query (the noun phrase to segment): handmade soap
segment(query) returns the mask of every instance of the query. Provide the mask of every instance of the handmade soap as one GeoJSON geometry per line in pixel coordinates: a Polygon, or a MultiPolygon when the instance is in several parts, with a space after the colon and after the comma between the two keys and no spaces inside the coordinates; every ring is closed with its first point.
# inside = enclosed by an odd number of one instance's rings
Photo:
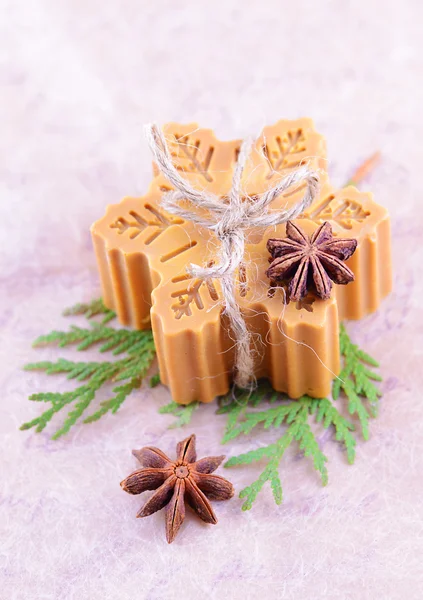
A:
{"type": "MultiPolygon", "coordinates": [[[[140,329],[152,326],[163,384],[169,385],[173,399],[181,404],[196,400],[207,402],[229,390],[234,362],[234,345],[230,329],[222,312],[222,299],[219,281],[215,279],[205,281],[193,278],[186,271],[190,263],[205,265],[216,259],[220,244],[210,232],[165,212],[160,205],[160,198],[171,186],[155,168],[155,177],[146,195],[140,198],[127,198],[117,205],[109,206],[105,216],[91,227],[100,272],[104,303],[116,311],[121,322],[140,329]]],[[[329,393],[332,379],[339,371],[338,327],[340,318],[359,318],[376,309],[391,287],[389,223],[387,212],[373,202],[371,195],[358,192],[355,188],[333,190],[323,172],[321,193],[309,210],[302,215],[301,226],[311,234],[322,221],[331,220],[335,234],[359,239],[358,250],[348,263],[356,274],[356,282],[348,286],[338,286],[330,299],[325,301],[309,296],[300,303],[285,303],[283,288],[270,289],[265,272],[268,266],[267,238],[285,236],[285,225],[273,228],[258,239],[252,238],[246,248],[245,267],[238,275],[238,300],[248,327],[252,333],[256,377],[269,377],[274,388],[296,398],[304,393],[318,398],[329,393]]],[[[323,169],[325,165],[325,143],[308,118],[298,121],[280,121],[275,126],[266,128],[256,143],[243,179],[244,192],[252,195],[260,193],[273,184],[271,179],[282,176],[305,160],[313,167],[323,169]]],[[[219,142],[211,131],[198,129],[195,125],[183,126],[172,124],[164,129],[175,165],[194,186],[224,196],[230,188],[233,169],[241,142],[219,142]]],[[[298,189],[279,197],[275,206],[288,206],[298,200],[304,190],[298,189]]]]}

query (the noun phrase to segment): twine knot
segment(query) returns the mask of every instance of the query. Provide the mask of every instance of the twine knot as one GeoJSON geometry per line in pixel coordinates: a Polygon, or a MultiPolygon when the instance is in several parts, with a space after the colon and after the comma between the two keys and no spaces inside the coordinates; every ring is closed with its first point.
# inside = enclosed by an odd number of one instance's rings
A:
{"type": "Polygon", "coordinates": [[[318,191],[318,174],[304,166],[294,170],[268,190],[260,195],[251,197],[242,193],[241,185],[242,175],[253,145],[251,138],[245,140],[242,144],[234,170],[231,188],[227,197],[221,197],[206,191],[195,190],[186,179],[182,178],[173,164],[170,153],[163,134],[156,124],[145,126],[146,137],[155,160],[164,176],[175,189],[163,194],[161,202],[165,210],[195,224],[213,231],[221,244],[219,262],[205,267],[191,263],[187,269],[189,274],[200,279],[220,278],[224,304],[236,345],[235,366],[235,382],[239,387],[253,389],[257,383],[254,374],[254,363],[251,347],[251,336],[236,297],[235,274],[244,265],[246,231],[261,230],[284,223],[299,216],[313,201],[318,191]],[[303,182],[307,183],[303,198],[291,208],[270,210],[270,206],[274,200],[289,188],[303,182]],[[182,200],[190,202],[193,208],[185,208],[179,204],[182,200]],[[203,213],[197,213],[196,208],[202,209],[203,213]]]}

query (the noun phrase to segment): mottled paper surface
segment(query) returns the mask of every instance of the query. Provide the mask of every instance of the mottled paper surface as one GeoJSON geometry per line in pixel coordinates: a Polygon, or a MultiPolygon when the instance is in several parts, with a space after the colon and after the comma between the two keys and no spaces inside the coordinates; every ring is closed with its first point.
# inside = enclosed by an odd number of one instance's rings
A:
{"type": "MultiPolygon", "coordinates": [[[[422,587],[423,514],[422,439],[422,230],[421,185],[423,120],[421,4],[411,1],[393,4],[371,0],[365,4],[341,2],[296,3],[216,1],[212,3],[156,1],[37,0],[2,0],[0,82],[1,148],[0,243],[0,433],[0,597],[5,600],[95,600],[231,598],[302,599],[420,599],[422,587]],[[163,515],[134,519],[142,498],[124,495],[118,482],[136,466],[130,449],[153,443],[170,452],[178,438],[196,431],[200,455],[220,453],[224,417],[214,418],[212,405],[201,409],[187,432],[166,429],[172,418],[157,413],[157,408],[170,400],[164,387],[135,393],[117,414],[88,426],[78,426],[63,440],[50,441],[56,422],[41,434],[17,431],[20,424],[38,415],[42,407],[25,399],[32,392],[69,388],[64,379],[20,371],[25,362],[62,356],[77,357],[76,351],[31,350],[31,341],[40,334],[70,326],[60,314],[64,306],[100,295],[88,227],[106,208],[127,194],[142,194],[150,180],[150,157],[142,136],[142,124],[151,120],[188,122],[196,120],[230,139],[253,133],[281,117],[294,118],[313,115],[317,128],[327,136],[332,179],[341,186],[362,159],[380,148],[383,163],[361,189],[371,189],[392,214],[395,288],[378,313],[348,328],[356,340],[381,362],[384,381],[380,419],[372,423],[370,443],[359,443],[355,467],[350,467],[329,434],[321,439],[329,459],[329,486],[323,488],[309,463],[294,453],[287,455],[281,470],[285,504],[276,508],[267,486],[250,512],[241,513],[239,498],[216,506],[219,524],[213,528],[189,517],[172,547],[165,543],[163,515]]],[[[258,474],[258,470],[247,468],[224,472],[240,490],[258,474]]],[[[228,456],[272,439],[274,432],[227,445],[228,456]]]]}

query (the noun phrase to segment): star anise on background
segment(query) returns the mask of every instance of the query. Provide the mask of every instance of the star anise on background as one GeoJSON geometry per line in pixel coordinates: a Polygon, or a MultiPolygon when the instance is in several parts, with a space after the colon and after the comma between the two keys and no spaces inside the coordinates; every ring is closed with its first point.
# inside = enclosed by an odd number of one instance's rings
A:
{"type": "Polygon", "coordinates": [[[273,283],[291,279],[288,289],[290,300],[299,301],[303,299],[311,288],[321,299],[328,299],[331,293],[332,281],[338,284],[347,284],[355,280],[354,274],[343,262],[352,256],[356,249],[357,241],[353,239],[334,238],[330,222],[324,222],[314,233],[311,237],[307,236],[303,230],[289,220],[286,227],[287,239],[268,239],[267,248],[271,255],[270,266],[266,273],[273,283]]]}
{"type": "Polygon", "coordinates": [[[177,458],[174,462],[156,447],[145,447],[140,450],[133,450],[133,454],[145,468],[135,471],[122,481],[120,485],[127,492],[131,494],[139,494],[147,490],[156,490],[138,513],[136,517],[146,517],[165,507],[166,535],[169,544],[174,540],[185,517],[185,501],[200,518],[207,523],[216,524],[217,519],[211,506],[209,500],[226,500],[231,498],[234,493],[233,485],[222,477],[210,474],[224,461],[225,456],[208,457],[198,460],[196,454],[196,439],[194,434],[177,444],[177,458]]]}

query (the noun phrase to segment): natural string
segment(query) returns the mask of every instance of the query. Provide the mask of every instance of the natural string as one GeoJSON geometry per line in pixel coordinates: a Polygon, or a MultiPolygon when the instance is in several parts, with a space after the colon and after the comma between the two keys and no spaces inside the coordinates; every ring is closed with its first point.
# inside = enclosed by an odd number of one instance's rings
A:
{"type": "Polygon", "coordinates": [[[247,230],[261,230],[284,223],[299,216],[313,201],[318,191],[318,174],[307,167],[303,166],[291,172],[273,187],[260,195],[252,197],[242,194],[241,185],[242,175],[255,140],[249,138],[242,143],[234,170],[231,188],[227,197],[222,197],[203,190],[197,190],[185,179],[181,177],[173,163],[164,135],[156,124],[145,125],[145,131],[148,143],[162,174],[175,189],[163,194],[161,201],[162,205],[168,212],[214,232],[221,244],[219,263],[206,267],[190,264],[187,269],[188,273],[194,277],[205,280],[215,278],[220,279],[225,309],[236,342],[235,367],[235,382],[239,387],[253,389],[256,385],[253,354],[251,348],[251,336],[236,297],[236,271],[244,266],[245,240],[247,230]],[[291,208],[270,210],[271,203],[288,189],[302,182],[307,183],[303,198],[291,208]],[[180,201],[188,201],[196,208],[204,209],[205,214],[199,214],[192,210],[180,206],[180,201]]]}

